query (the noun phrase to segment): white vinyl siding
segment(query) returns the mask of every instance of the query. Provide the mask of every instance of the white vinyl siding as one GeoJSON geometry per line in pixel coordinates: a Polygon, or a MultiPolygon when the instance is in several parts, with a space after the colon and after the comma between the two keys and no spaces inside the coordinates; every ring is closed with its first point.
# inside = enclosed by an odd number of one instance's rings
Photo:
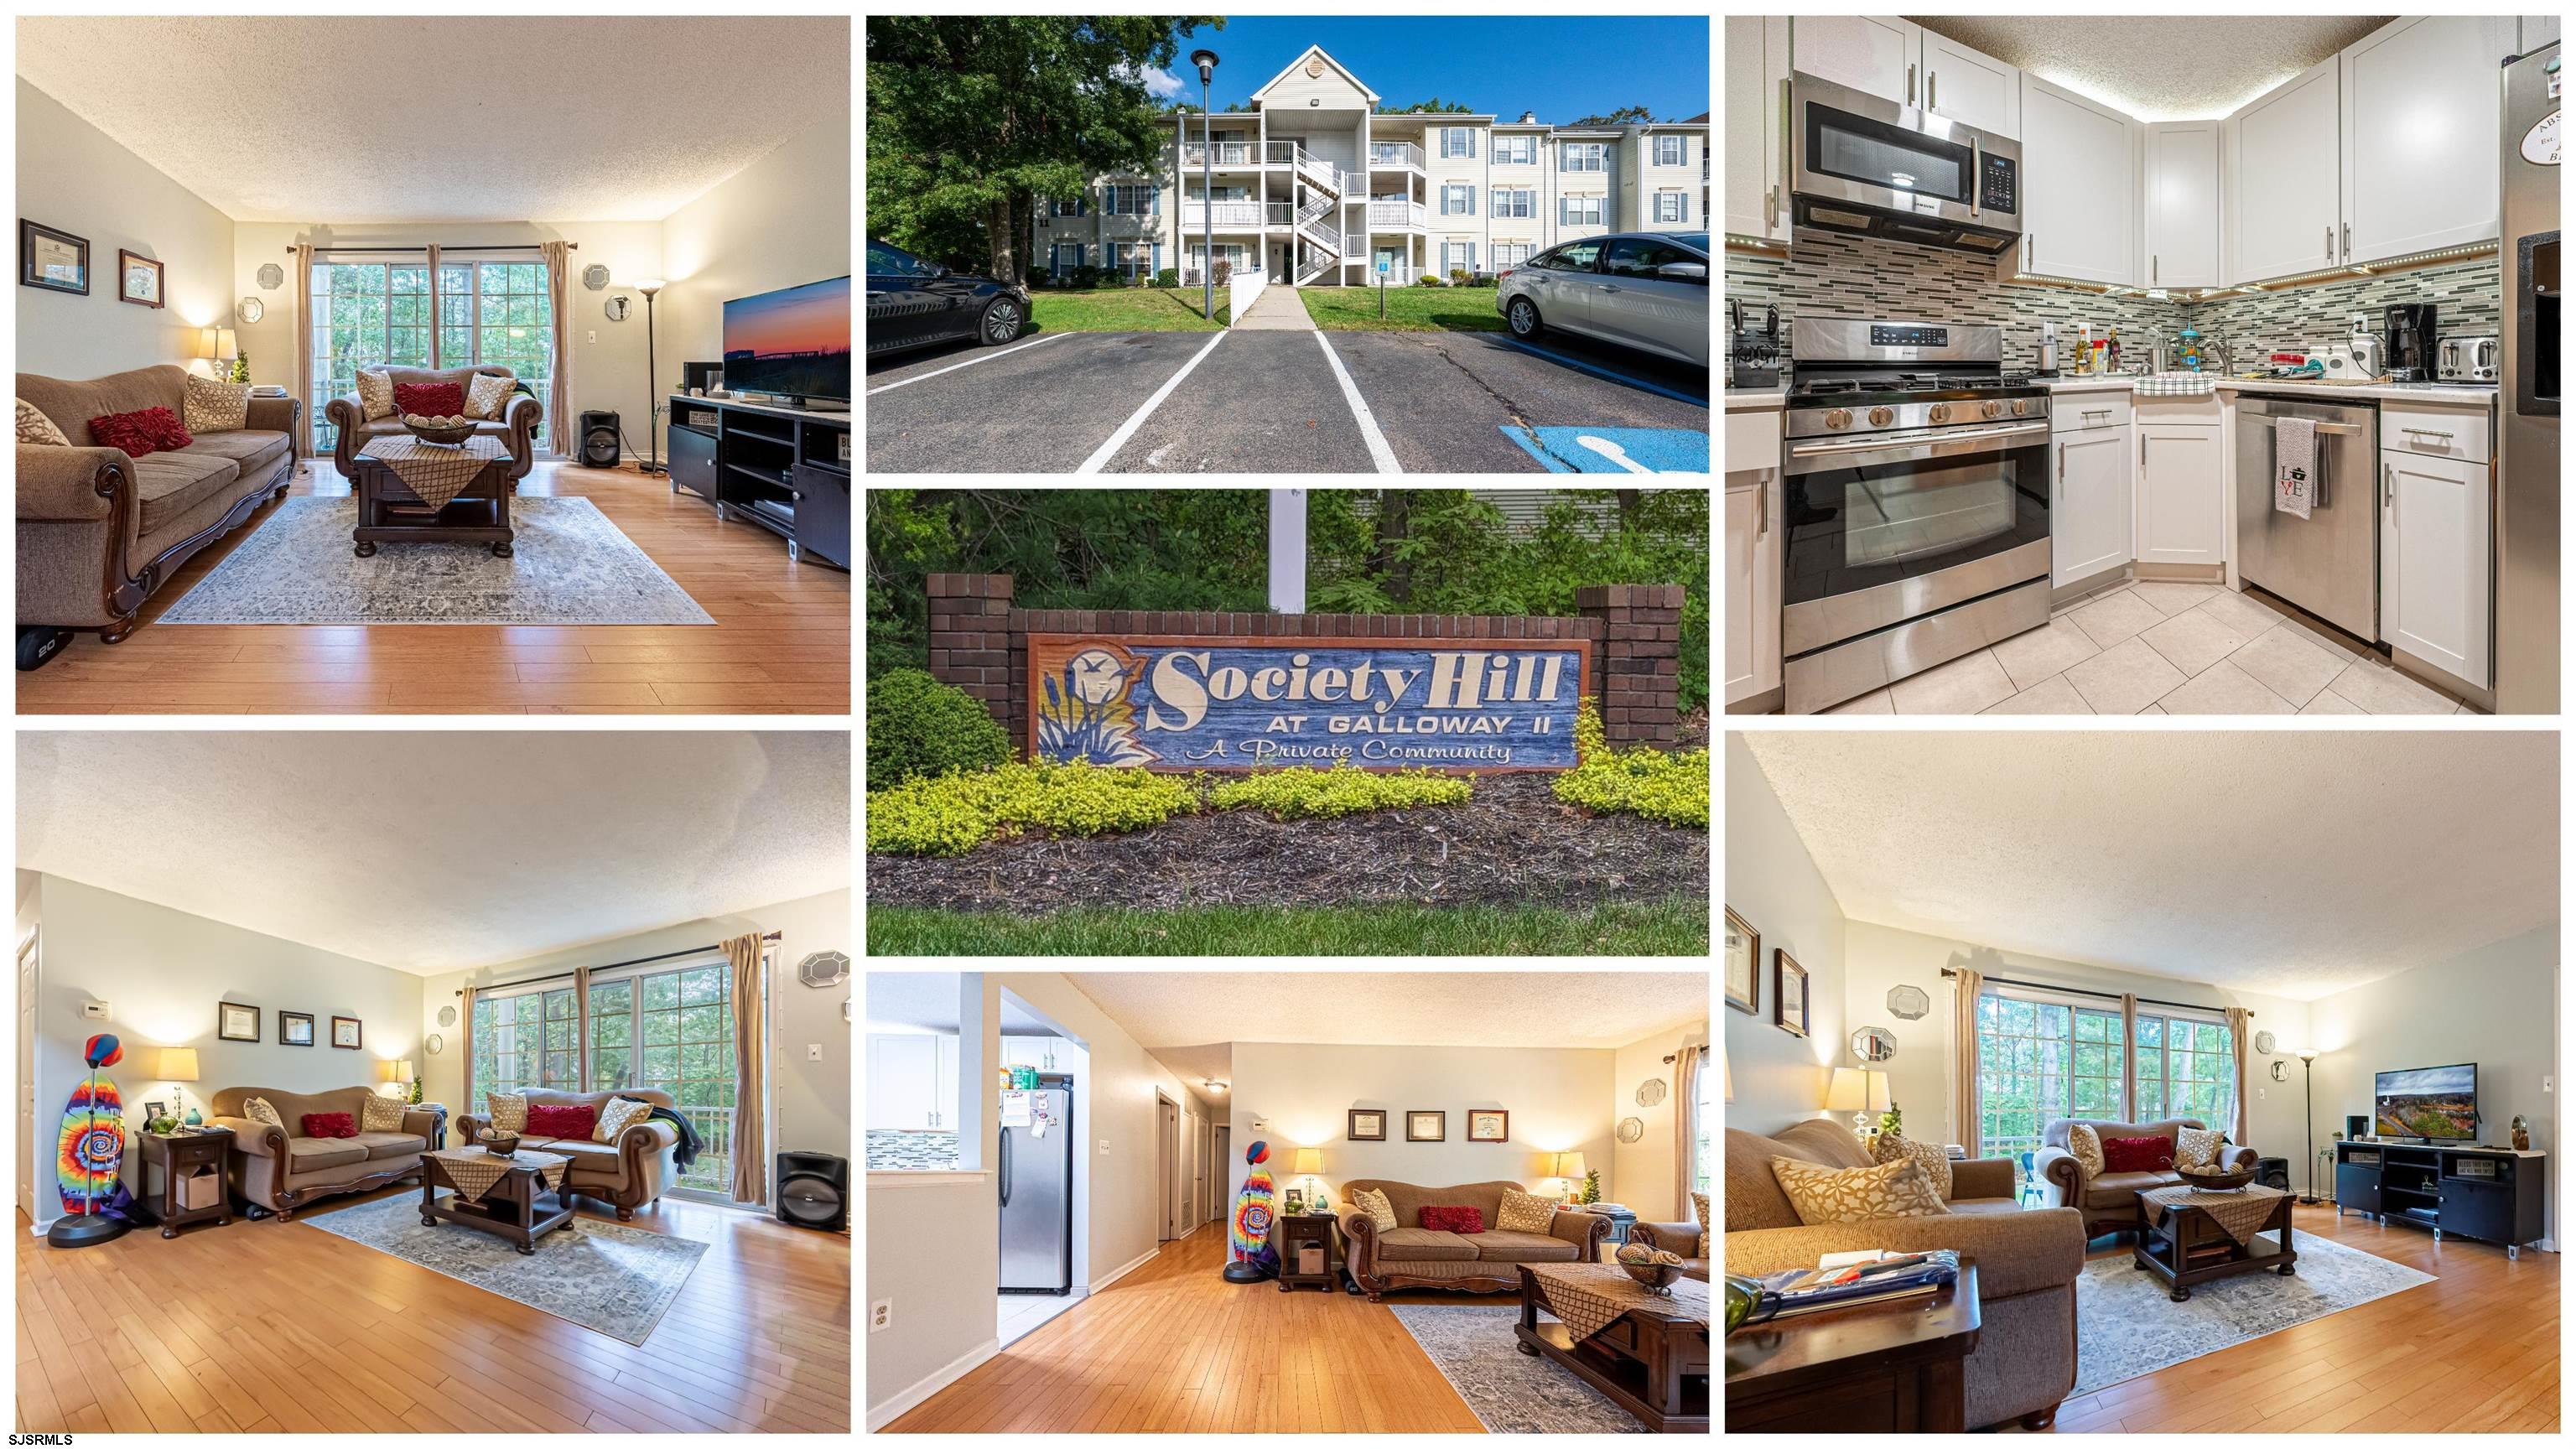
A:
{"type": "Polygon", "coordinates": [[[1677,223],[1687,221],[1686,193],[1678,190],[1662,190],[1654,194],[1654,220],[1659,223],[1677,223]]]}
{"type": "Polygon", "coordinates": [[[1493,142],[1492,162],[1497,165],[1508,164],[1536,164],[1536,137],[1528,134],[1496,135],[1493,142]]]}
{"type": "Polygon", "coordinates": [[[1491,216],[1497,219],[1527,219],[1536,217],[1536,191],[1530,188],[1497,188],[1492,193],[1491,216]]]}
{"type": "Polygon", "coordinates": [[[1475,187],[1471,184],[1444,184],[1441,189],[1440,214],[1446,216],[1471,216],[1475,214],[1475,187]]]}
{"type": "Polygon", "coordinates": [[[1565,196],[1560,198],[1560,224],[1568,226],[1600,226],[1604,224],[1604,198],[1598,195],[1588,196],[1565,196]]]}
{"type": "Polygon", "coordinates": [[[1566,172],[1586,172],[1597,173],[1606,171],[1607,142],[1567,142],[1560,145],[1560,170],[1566,172]]]}
{"type": "Polygon", "coordinates": [[[1686,137],[1678,134],[1660,134],[1653,137],[1653,164],[1660,167],[1678,167],[1686,165],[1686,137]]]}

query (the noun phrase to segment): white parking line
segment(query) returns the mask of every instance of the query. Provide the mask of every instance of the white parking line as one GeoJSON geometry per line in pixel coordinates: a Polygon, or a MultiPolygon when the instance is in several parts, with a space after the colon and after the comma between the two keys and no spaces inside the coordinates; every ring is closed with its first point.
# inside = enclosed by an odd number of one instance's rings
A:
{"type": "Polygon", "coordinates": [[[1319,330],[1314,333],[1356,421],[1378,472],[1384,474],[1399,473],[1403,471],[1374,418],[1373,413],[1329,342],[1327,334],[1319,330]]]}
{"type": "Polygon", "coordinates": [[[1220,331],[1169,379],[1096,450],[1075,471],[1077,475],[1098,473],[1135,433],[1147,417],[1172,394],[1193,369],[1230,334],[1220,331]]]}
{"type": "Polygon", "coordinates": [[[929,373],[921,374],[867,390],[867,395],[873,395],[992,360],[1011,355],[1048,342],[1077,334],[1070,332],[1059,332],[1041,336],[1025,344],[978,356],[929,373]]]}

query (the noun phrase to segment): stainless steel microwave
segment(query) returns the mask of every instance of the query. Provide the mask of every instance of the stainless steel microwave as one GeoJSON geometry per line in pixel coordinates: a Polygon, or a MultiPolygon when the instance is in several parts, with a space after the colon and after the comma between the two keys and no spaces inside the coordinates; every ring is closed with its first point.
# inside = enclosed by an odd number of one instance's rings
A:
{"type": "Polygon", "coordinates": [[[1939,115],[1798,72],[1791,80],[1791,149],[1793,220],[1799,225],[1991,255],[2011,249],[2022,233],[2020,151],[2017,140],[1992,136],[1939,115]]]}

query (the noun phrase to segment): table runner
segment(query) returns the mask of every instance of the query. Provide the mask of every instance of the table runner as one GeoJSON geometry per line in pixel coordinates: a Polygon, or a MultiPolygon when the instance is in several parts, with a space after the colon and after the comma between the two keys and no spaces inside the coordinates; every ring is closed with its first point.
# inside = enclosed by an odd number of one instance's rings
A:
{"type": "Polygon", "coordinates": [[[1683,1277],[1671,1284],[1672,1298],[1655,1294],[1615,1264],[1525,1264],[1536,1281],[1542,1305],[1567,1325],[1578,1342],[1600,1332],[1632,1308],[1647,1308],[1669,1317],[1709,1323],[1709,1290],[1706,1282],[1683,1277]]]}
{"type": "Polygon", "coordinates": [[[548,1190],[558,1187],[571,1160],[568,1156],[523,1149],[504,1159],[480,1148],[438,1149],[424,1155],[438,1160],[441,1169],[459,1195],[470,1201],[479,1201],[514,1168],[533,1169],[548,1190]]]}
{"type": "Polygon", "coordinates": [[[2255,1184],[2234,1191],[2213,1191],[2184,1185],[2144,1190],[2137,1195],[2148,1206],[2147,1217],[2151,1226],[2161,1222],[2165,1211],[2175,1208],[2197,1208],[2205,1211],[2239,1244],[2249,1243],[2273,1214],[2275,1200],[2290,1195],[2280,1190],[2255,1184]]]}
{"type": "Polygon", "coordinates": [[[509,455],[498,438],[473,434],[458,445],[435,445],[406,434],[375,437],[367,441],[357,456],[383,462],[406,488],[431,508],[443,508],[472,485],[487,463],[503,461],[509,455]]]}

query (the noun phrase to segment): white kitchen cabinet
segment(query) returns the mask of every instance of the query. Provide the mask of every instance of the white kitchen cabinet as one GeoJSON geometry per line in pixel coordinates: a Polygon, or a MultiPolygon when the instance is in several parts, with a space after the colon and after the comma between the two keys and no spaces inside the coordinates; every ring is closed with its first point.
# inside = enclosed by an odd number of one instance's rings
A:
{"type": "Polygon", "coordinates": [[[871,1129],[928,1130],[940,1127],[942,1113],[953,1113],[956,1050],[955,1038],[921,1034],[870,1034],[868,1041],[869,1084],[868,1125],[871,1129]],[[946,1095],[941,1095],[941,1058],[946,1060],[946,1095]]]}
{"type": "Polygon", "coordinates": [[[931,1107],[932,1126],[941,1130],[954,1130],[959,1091],[959,1039],[953,1035],[934,1036],[934,1056],[932,1080],[933,1101],[931,1107]]]}
{"type": "Polygon", "coordinates": [[[2519,37],[2518,54],[2528,54],[2551,42],[2561,40],[2562,19],[2556,12],[2544,14],[2530,14],[2519,17],[2519,37]]]}
{"type": "Polygon", "coordinates": [[[2221,286],[2220,234],[2220,125],[2213,120],[2148,124],[2145,128],[2146,286],[2176,288],[2208,288],[2221,286]]]}
{"type": "Polygon", "coordinates": [[[2142,276],[2137,257],[2141,124],[2098,103],[2025,74],[2021,78],[2023,240],[2004,256],[2001,276],[2028,275],[2135,286],[2142,276]]]}
{"type": "Polygon", "coordinates": [[[1784,241],[1790,234],[1786,82],[1789,76],[1789,21],[1786,17],[1728,16],[1724,30],[1726,80],[1724,230],[1729,234],[1784,241]]]}
{"type": "Polygon", "coordinates": [[[2141,420],[2136,425],[2139,466],[2136,505],[2136,557],[2141,564],[2224,565],[2226,537],[2223,428],[2215,423],[2161,423],[2141,420]]]}
{"type": "Polygon", "coordinates": [[[1041,1071],[1058,1071],[1057,1050],[1060,1039],[1052,1037],[1005,1037],[1001,1039],[1002,1063],[1009,1066],[1026,1066],[1041,1071]]]}
{"type": "Polygon", "coordinates": [[[2488,466],[2478,462],[2384,450],[2381,603],[2384,632],[2390,644],[2478,689],[2489,688],[2491,515],[2488,466]]]}
{"type": "Polygon", "coordinates": [[[1931,31],[1921,31],[1921,64],[1923,69],[1925,109],[1932,114],[1998,137],[2020,137],[2020,70],[1931,31]]]}
{"type": "MultiPolygon", "coordinates": [[[[2340,119],[2338,60],[2325,61],[2237,111],[2225,124],[2230,141],[2224,204],[2229,244],[2228,286],[2332,268],[2340,253],[2339,151],[2340,119]]],[[[2475,154],[2492,171],[2492,146],[2475,154]]]]}
{"type": "Polygon", "coordinates": [[[2132,428],[2124,424],[2062,431],[2052,439],[2056,465],[2051,497],[2052,585],[2060,589],[2124,567],[2133,560],[2132,428]]]}
{"type": "Polygon", "coordinates": [[[2494,240],[2499,234],[2497,143],[2500,121],[2498,63],[2518,42],[2514,17],[2437,15],[2396,20],[2344,50],[2340,55],[2341,205],[2340,261],[2365,263],[2441,247],[2494,240]]]}
{"type": "Polygon", "coordinates": [[[1791,18],[1795,70],[1908,106],[1921,106],[1919,70],[1922,56],[1922,31],[1914,22],[1892,17],[1798,15],[1791,18]]]}
{"type": "Polygon", "coordinates": [[[1725,498],[1724,639],[1725,701],[1729,705],[1782,687],[1781,589],[1782,585],[1781,474],[1777,467],[1727,473],[1725,498]]]}

